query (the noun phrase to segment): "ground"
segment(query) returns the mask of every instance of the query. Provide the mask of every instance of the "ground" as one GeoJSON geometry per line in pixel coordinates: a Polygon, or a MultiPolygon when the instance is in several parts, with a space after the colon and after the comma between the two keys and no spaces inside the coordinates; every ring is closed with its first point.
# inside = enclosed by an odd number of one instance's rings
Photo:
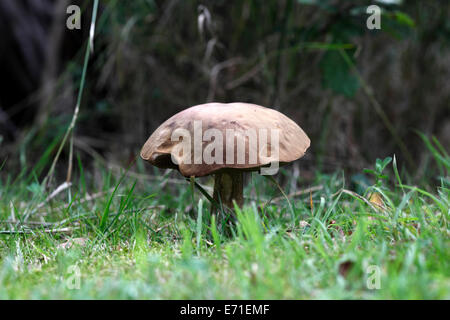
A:
{"type": "MultiPolygon", "coordinates": [[[[122,172],[97,166],[90,175],[81,165],[71,185],[64,185],[54,193],[45,191],[33,174],[16,177],[7,174],[0,182],[0,299],[393,299],[450,299],[449,178],[437,177],[438,186],[427,185],[423,188],[407,185],[400,178],[395,164],[379,162],[373,173],[372,186],[352,190],[342,171],[332,175],[317,174],[315,181],[307,184],[300,176],[295,191],[285,187],[287,197],[282,196],[277,185],[254,173],[245,190],[246,204],[242,210],[236,209],[236,220],[231,227],[224,226],[210,213],[208,201],[175,172],[159,176],[146,174],[142,162],[132,170],[122,172]],[[394,179],[383,179],[382,170],[394,179]]],[[[213,180],[198,181],[209,191],[213,180]]],[[[280,172],[277,179],[290,177],[287,169],[280,172]]]]}

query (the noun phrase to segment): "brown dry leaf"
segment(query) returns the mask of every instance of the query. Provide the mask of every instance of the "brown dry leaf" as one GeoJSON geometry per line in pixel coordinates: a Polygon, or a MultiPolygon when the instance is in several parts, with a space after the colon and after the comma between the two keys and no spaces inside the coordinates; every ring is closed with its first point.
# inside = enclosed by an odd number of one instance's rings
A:
{"type": "Polygon", "coordinates": [[[350,260],[348,260],[341,262],[339,265],[339,274],[345,278],[348,274],[354,265],[354,262],[350,260]]]}
{"type": "Polygon", "coordinates": [[[305,228],[310,225],[307,221],[301,220],[299,223],[299,227],[301,228],[305,228]]]}
{"type": "Polygon", "coordinates": [[[65,242],[58,245],[57,246],[58,249],[68,249],[72,247],[73,245],[77,245],[83,247],[85,246],[88,239],[86,238],[71,238],[73,239],[69,239],[65,242]]]}
{"type": "Polygon", "coordinates": [[[374,192],[369,195],[369,201],[374,204],[380,207],[384,208],[385,205],[383,200],[379,193],[374,192]]]}

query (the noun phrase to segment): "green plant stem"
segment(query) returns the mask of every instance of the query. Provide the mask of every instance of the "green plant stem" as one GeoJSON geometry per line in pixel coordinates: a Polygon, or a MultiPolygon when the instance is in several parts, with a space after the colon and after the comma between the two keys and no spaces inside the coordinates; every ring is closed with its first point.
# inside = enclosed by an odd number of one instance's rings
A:
{"type": "Polygon", "coordinates": [[[78,116],[80,108],[81,101],[84,89],[87,70],[90,55],[93,49],[93,40],[95,32],[95,26],[98,8],[98,0],[95,0],[93,6],[89,40],[87,44],[86,49],[82,73],[77,100],[73,116],[70,124],[58,149],[57,153],[47,174],[42,183],[44,186],[48,186],[50,183],[58,160],[64,146],[70,134],[71,136],[70,145],[69,162],[66,182],[70,182],[71,177],[73,157],[73,132],[78,116]]]}

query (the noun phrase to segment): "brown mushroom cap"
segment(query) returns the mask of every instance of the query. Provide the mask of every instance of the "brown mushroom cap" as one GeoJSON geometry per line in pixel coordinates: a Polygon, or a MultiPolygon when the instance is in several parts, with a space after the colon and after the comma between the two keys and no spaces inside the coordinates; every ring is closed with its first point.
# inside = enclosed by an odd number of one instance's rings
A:
{"type": "MultiPolygon", "coordinates": [[[[256,164],[249,160],[249,153],[256,150],[249,150],[249,137],[245,134],[246,130],[253,129],[258,136],[258,150],[262,150],[259,144],[259,129],[265,129],[269,131],[273,129],[279,129],[279,149],[278,162],[287,163],[298,159],[303,156],[310,144],[310,140],[303,130],[293,121],[278,111],[253,104],[243,103],[209,103],[191,107],[176,114],[159,126],[146,142],[141,151],[141,157],[155,166],[162,168],[171,168],[178,169],[185,177],[196,176],[205,176],[226,168],[231,168],[247,170],[256,170],[263,166],[269,165],[274,159],[270,159],[271,141],[271,134],[267,134],[266,150],[269,150],[268,157],[261,157],[258,152],[256,164]],[[221,131],[223,138],[223,159],[222,163],[207,164],[203,162],[196,165],[193,160],[194,153],[192,140],[191,161],[185,161],[185,155],[173,154],[179,165],[172,162],[171,155],[173,148],[183,141],[172,141],[171,137],[174,130],[181,128],[187,130],[194,138],[194,121],[202,120],[202,137],[205,130],[213,128],[221,131]],[[226,129],[234,129],[234,164],[226,164],[226,129]],[[237,145],[245,139],[245,163],[237,164],[237,145]]],[[[211,141],[202,141],[202,151],[215,139],[211,141]]]]}

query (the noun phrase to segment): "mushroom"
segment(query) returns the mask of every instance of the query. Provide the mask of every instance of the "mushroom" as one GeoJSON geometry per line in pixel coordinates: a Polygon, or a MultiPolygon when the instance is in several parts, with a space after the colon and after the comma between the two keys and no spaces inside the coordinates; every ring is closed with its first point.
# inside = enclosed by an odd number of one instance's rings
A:
{"type": "Polygon", "coordinates": [[[216,202],[233,209],[233,199],[240,208],[243,204],[243,172],[248,171],[254,171],[261,170],[262,174],[275,174],[279,166],[296,160],[304,155],[310,144],[310,139],[296,123],[278,111],[253,104],[236,102],[227,104],[219,103],[210,103],[194,106],[177,113],[158,127],[145,143],[140,154],[143,159],[160,168],[170,168],[177,169],[184,177],[200,177],[215,174],[213,198],[216,202]]]}

